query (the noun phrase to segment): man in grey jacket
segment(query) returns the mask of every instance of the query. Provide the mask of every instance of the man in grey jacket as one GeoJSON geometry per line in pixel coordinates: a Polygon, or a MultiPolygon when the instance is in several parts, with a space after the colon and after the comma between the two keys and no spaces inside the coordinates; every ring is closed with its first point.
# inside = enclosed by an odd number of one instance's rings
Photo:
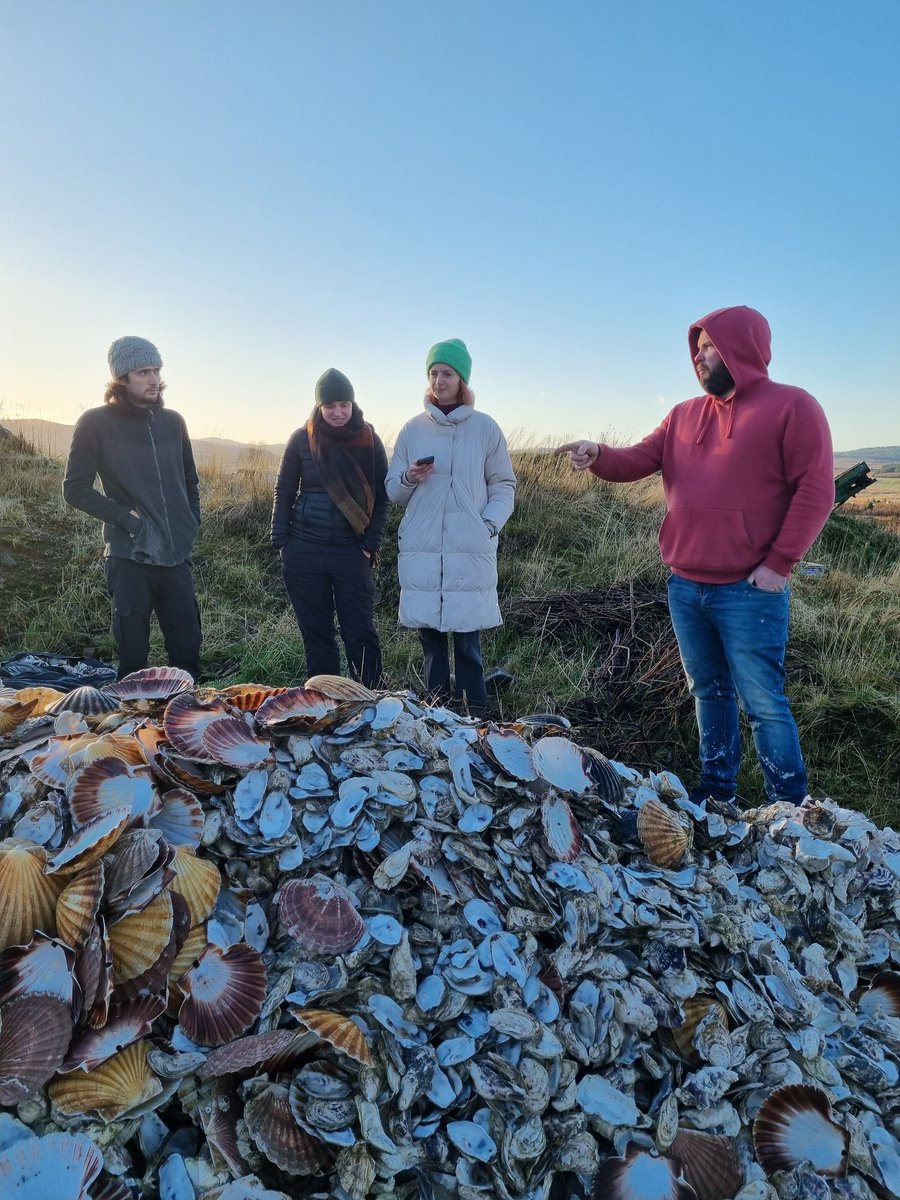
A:
{"type": "Polygon", "coordinates": [[[155,345],[142,338],[128,335],[113,342],[107,355],[112,378],[104,397],[104,405],[85,412],[75,426],[62,492],[68,504],[102,520],[107,586],[113,605],[114,631],[119,653],[118,678],[147,666],[151,614],[155,612],[163,634],[169,663],[188,671],[197,681],[200,669],[201,626],[191,567],[191,557],[200,523],[199,483],[190,441],[183,417],[163,406],[162,359],[155,345]],[[95,486],[98,475],[102,490],[95,486]]]}

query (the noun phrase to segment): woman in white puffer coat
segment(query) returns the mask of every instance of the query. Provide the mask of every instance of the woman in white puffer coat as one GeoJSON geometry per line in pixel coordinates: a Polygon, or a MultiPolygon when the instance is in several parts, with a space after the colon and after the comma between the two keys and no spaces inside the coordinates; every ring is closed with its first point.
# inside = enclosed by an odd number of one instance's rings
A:
{"type": "Polygon", "coordinates": [[[479,631],[502,624],[497,595],[497,535],[513,511],[516,481],[503,432],[492,418],[474,409],[474,397],[468,386],[472,359],[463,341],[452,339],[433,345],[425,361],[429,383],[423,412],[407,423],[399,433],[385,485],[390,500],[407,508],[399,528],[400,623],[417,630],[423,647],[426,688],[430,698],[443,702],[451,697],[448,634],[453,634],[455,666],[455,695],[473,715],[482,715],[487,703],[479,631]]]}

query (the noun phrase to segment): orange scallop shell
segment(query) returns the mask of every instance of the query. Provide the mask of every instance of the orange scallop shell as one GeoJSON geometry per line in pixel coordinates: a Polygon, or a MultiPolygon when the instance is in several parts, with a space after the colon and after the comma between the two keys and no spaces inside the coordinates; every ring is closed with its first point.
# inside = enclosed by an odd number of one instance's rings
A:
{"type": "Polygon", "coordinates": [[[362,1030],[350,1017],[328,1010],[307,1008],[292,1010],[294,1017],[305,1027],[322,1039],[360,1063],[371,1065],[374,1061],[371,1050],[362,1030]]]}
{"type": "Polygon", "coordinates": [[[221,886],[221,876],[217,867],[207,859],[198,857],[193,847],[183,845],[177,847],[173,863],[175,875],[170,884],[170,889],[182,895],[187,903],[191,916],[191,928],[206,921],[213,911],[221,886]]]}
{"type": "Polygon", "coordinates": [[[9,702],[0,702],[0,737],[4,737],[11,733],[34,713],[38,706],[38,701],[36,698],[26,702],[15,701],[9,702]]]}
{"type": "Polygon", "coordinates": [[[167,891],[163,891],[145,908],[111,925],[108,932],[113,954],[115,984],[127,982],[153,967],[168,945],[172,934],[174,919],[172,897],[167,891]]]}
{"type": "Polygon", "coordinates": [[[696,1061],[697,1056],[693,1043],[693,1037],[701,1021],[711,1012],[715,1012],[724,1026],[729,1028],[728,1012],[724,1005],[717,999],[709,995],[700,993],[683,1001],[681,1006],[684,1012],[684,1018],[680,1025],[671,1030],[672,1036],[681,1055],[687,1060],[696,1061]]]}
{"type": "Polygon", "coordinates": [[[114,1121],[160,1095],[164,1089],[148,1065],[149,1041],[143,1040],[132,1044],[87,1074],[77,1071],[59,1077],[49,1085],[49,1099],[62,1116],[94,1115],[106,1121],[114,1121]]]}
{"type": "Polygon", "coordinates": [[[212,944],[208,945],[198,963],[183,976],[178,985],[185,997],[178,1014],[180,1025],[189,1038],[200,1045],[219,1046],[243,1034],[259,1016],[266,995],[267,973],[260,954],[246,943],[238,943],[223,950],[212,944]]]}
{"type": "Polygon", "coordinates": [[[693,840],[693,829],[686,820],[673,812],[655,798],[651,798],[644,803],[637,814],[637,832],[648,858],[654,865],[664,868],[672,868],[681,864],[690,850],[693,840]]]}
{"type": "Polygon", "coordinates": [[[58,935],[63,942],[75,949],[84,945],[93,929],[102,898],[105,879],[103,860],[98,860],[83,871],[71,878],[59,895],[56,905],[56,924],[58,935]]]}
{"type": "Polygon", "coordinates": [[[331,699],[342,702],[347,701],[359,701],[372,702],[378,699],[377,693],[355,680],[343,676],[320,674],[308,678],[303,685],[304,690],[317,692],[331,699]]]}
{"type": "Polygon", "coordinates": [[[33,712],[34,716],[41,715],[46,711],[47,706],[65,695],[62,691],[49,687],[36,686],[19,689],[13,693],[13,697],[17,702],[27,703],[31,701],[36,701],[36,706],[33,712]]]}
{"type": "Polygon", "coordinates": [[[295,725],[313,727],[337,708],[337,702],[320,692],[298,687],[288,689],[266,700],[256,712],[256,722],[264,728],[295,725]]]}
{"type": "Polygon", "coordinates": [[[272,696],[280,694],[288,689],[284,687],[271,687],[249,683],[247,684],[233,685],[222,690],[221,694],[234,707],[243,712],[256,712],[261,705],[272,696]]]}
{"type": "Polygon", "coordinates": [[[56,933],[56,904],[63,887],[62,881],[43,873],[48,856],[45,850],[29,842],[17,839],[8,839],[0,844],[0,952],[10,946],[28,944],[38,929],[50,935],[56,933]]]}

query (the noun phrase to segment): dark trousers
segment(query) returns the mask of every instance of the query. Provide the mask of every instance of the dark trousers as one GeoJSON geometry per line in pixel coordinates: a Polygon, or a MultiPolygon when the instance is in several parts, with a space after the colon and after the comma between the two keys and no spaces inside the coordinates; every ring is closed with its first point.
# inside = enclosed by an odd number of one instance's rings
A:
{"type": "Polygon", "coordinates": [[[426,689],[429,697],[442,701],[448,699],[451,694],[449,652],[449,637],[452,636],[454,645],[455,699],[465,702],[471,715],[483,715],[487,700],[480,640],[480,631],[445,633],[429,628],[420,628],[418,632],[423,650],[426,689]]]}
{"type": "Polygon", "coordinates": [[[282,567],[285,586],[296,616],[305,647],[308,676],[319,674],[340,674],[340,655],[335,629],[336,612],[351,676],[371,688],[382,687],[382,659],[378,635],[374,622],[375,589],[371,562],[356,543],[325,545],[291,537],[282,549],[282,567]]]}
{"type": "Polygon", "coordinates": [[[187,563],[172,567],[148,565],[119,557],[109,557],[106,561],[107,588],[113,604],[113,624],[119,659],[117,679],[147,666],[151,615],[155,612],[163,635],[169,664],[188,671],[197,682],[200,675],[201,624],[191,568],[187,563]]]}

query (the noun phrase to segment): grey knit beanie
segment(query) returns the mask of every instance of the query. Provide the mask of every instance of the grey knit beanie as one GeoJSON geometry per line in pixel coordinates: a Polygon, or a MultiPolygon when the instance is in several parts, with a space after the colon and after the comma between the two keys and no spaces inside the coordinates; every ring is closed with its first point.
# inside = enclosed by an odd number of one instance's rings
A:
{"type": "Polygon", "coordinates": [[[335,368],[331,367],[324,372],[317,381],[315,388],[315,405],[319,406],[342,402],[353,403],[355,396],[353,387],[348,377],[335,368]]]}
{"type": "Polygon", "coordinates": [[[111,344],[108,354],[108,362],[113,379],[119,379],[132,371],[147,367],[162,368],[162,359],[157,347],[147,340],[133,335],[119,338],[111,344]]]}

